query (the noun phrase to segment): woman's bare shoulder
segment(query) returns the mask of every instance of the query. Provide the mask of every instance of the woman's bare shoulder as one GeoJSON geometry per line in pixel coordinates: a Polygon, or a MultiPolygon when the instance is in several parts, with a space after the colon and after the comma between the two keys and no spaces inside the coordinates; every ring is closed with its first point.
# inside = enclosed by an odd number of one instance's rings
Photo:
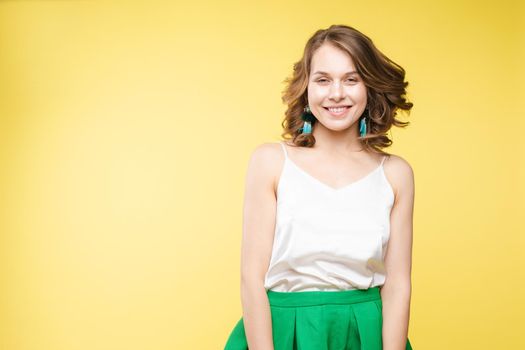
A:
{"type": "Polygon", "coordinates": [[[404,158],[398,155],[392,154],[390,153],[388,157],[384,163],[384,171],[387,178],[391,184],[393,188],[396,195],[402,191],[404,192],[413,190],[414,184],[414,172],[412,167],[408,161],[404,158]]]}
{"type": "Polygon", "coordinates": [[[250,167],[253,173],[256,173],[263,177],[262,181],[272,186],[275,191],[277,180],[281,170],[284,157],[282,147],[279,142],[266,142],[257,145],[253,150],[250,159],[250,167]]]}
{"type": "Polygon", "coordinates": [[[251,157],[256,159],[260,165],[270,166],[278,159],[278,155],[282,153],[282,147],[279,142],[266,142],[257,145],[253,150],[251,157]]]}
{"type": "Polygon", "coordinates": [[[388,163],[391,168],[395,169],[399,172],[413,172],[412,166],[410,164],[406,159],[398,155],[392,153],[388,153],[388,157],[386,161],[385,162],[385,167],[388,163]]]}

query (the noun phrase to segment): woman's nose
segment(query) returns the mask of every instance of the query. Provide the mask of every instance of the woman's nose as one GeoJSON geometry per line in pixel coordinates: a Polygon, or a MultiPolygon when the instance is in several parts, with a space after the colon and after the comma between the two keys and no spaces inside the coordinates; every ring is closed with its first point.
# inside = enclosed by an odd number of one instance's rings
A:
{"type": "Polygon", "coordinates": [[[330,98],[337,100],[342,98],[344,93],[344,90],[342,86],[343,85],[338,82],[334,82],[334,84],[332,84],[330,91],[330,98]]]}

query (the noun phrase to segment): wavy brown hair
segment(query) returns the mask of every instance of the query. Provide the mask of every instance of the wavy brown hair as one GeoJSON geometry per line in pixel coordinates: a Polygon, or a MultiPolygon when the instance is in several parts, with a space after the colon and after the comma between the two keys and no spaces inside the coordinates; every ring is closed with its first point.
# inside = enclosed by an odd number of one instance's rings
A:
{"type": "MultiPolygon", "coordinates": [[[[333,25],[328,28],[319,30],[309,39],[304,49],[303,57],[293,65],[293,75],[283,81],[288,85],[282,93],[282,101],[288,106],[282,124],[284,130],[281,136],[285,139],[292,139],[293,145],[311,147],[316,143],[313,134],[302,134],[301,129],[304,123],[301,117],[304,108],[307,104],[307,90],[312,59],[314,52],[325,43],[329,43],[349,54],[353,61],[357,71],[367,88],[367,105],[368,115],[367,134],[363,137],[359,137],[365,150],[377,153],[386,154],[382,149],[389,146],[393,143],[386,134],[393,125],[400,127],[406,127],[410,123],[397,120],[396,116],[399,109],[409,112],[413,105],[405,99],[407,83],[405,79],[405,70],[382,53],[377,49],[370,38],[352,27],[344,25],[333,25]]],[[[312,127],[317,123],[317,119],[313,118],[312,127]]]]}

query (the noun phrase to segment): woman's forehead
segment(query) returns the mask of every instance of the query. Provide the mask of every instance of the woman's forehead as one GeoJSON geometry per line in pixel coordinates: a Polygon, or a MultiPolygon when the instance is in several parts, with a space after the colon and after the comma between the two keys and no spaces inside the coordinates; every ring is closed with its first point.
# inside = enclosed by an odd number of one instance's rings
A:
{"type": "Polygon", "coordinates": [[[327,45],[325,44],[315,51],[312,58],[311,67],[312,72],[318,72],[318,71],[330,74],[345,74],[356,70],[352,59],[350,55],[344,51],[331,45],[327,45]]]}

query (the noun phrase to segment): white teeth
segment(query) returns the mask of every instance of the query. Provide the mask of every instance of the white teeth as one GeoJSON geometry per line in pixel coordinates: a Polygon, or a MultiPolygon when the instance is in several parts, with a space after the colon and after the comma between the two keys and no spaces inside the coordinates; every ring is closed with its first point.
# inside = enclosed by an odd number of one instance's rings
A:
{"type": "Polygon", "coordinates": [[[330,111],[335,113],[339,113],[343,112],[346,108],[347,107],[340,107],[336,108],[329,108],[330,111]]]}

